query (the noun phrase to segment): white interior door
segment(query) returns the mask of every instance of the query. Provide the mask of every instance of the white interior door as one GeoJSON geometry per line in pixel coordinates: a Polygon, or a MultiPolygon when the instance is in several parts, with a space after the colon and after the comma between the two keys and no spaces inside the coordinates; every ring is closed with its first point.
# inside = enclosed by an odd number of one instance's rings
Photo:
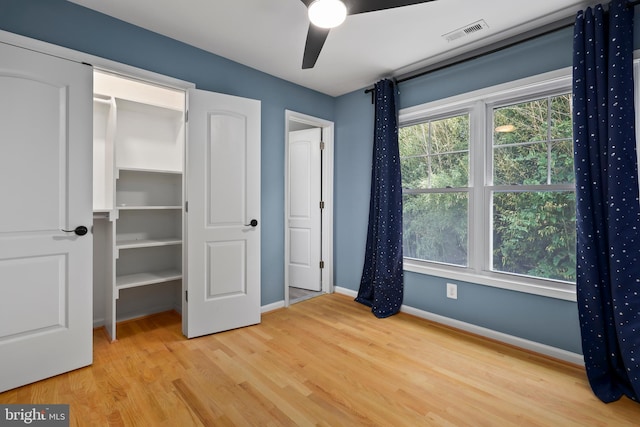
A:
{"type": "Polygon", "coordinates": [[[287,262],[289,286],[315,291],[321,291],[321,210],[320,206],[321,196],[321,128],[316,128],[289,132],[288,162],[287,167],[288,193],[287,226],[288,247],[287,262]]]}
{"type": "Polygon", "coordinates": [[[92,68],[88,66],[5,44],[0,43],[0,175],[0,199],[3,205],[0,216],[0,392],[91,364],[92,360],[92,236],[90,231],[84,236],[62,232],[81,226],[92,227],[92,68]]]}
{"type": "Polygon", "coordinates": [[[187,152],[187,288],[187,300],[183,307],[183,332],[189,338],[260,323],[260,161],[261,107],[259,101],[198,90],[190,90],[187,152]]]}

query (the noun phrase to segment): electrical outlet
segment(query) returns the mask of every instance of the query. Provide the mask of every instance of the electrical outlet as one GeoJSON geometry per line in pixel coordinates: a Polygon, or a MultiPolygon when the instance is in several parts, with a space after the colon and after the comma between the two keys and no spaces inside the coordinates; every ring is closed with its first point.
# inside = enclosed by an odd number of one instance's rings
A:
{"type": "Polygon", "coordinates": [[[457,284],[447,283],[446,286],[446,294],[447,298],[453,299],[457,299],[457,284]]]}

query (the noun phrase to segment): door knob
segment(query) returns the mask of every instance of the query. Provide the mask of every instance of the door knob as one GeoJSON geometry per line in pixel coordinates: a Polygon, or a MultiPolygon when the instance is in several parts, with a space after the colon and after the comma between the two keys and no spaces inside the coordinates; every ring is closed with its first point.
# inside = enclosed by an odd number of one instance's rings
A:
{"type": "Polygon", "coordinates": [[[256,226],[258,225],[258,221],[256,219],[252,219],[249,224],[245,224],[245,226],[257,227],[256,226]]]}
{"type": "Polygon", "coordinates": [[[61,231],[66,232],[73,232],[77,235],[79,236],[83,236],[87,234],[88,232],[88,228],[85,226],[79,226],[72,230],[66,230],[62,229],[61,231]]]}

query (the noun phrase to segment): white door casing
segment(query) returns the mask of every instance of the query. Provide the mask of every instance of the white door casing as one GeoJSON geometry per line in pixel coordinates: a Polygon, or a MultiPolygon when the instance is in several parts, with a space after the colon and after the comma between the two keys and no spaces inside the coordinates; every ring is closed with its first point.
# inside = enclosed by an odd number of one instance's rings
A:
{"type": "Polygon", "coordinates": [[[259,101],[193,89],[188,91],[189,103],[187,130],[187,181],[186,198],[188,205],[186,216],[187,229],[186,280],[188,293],[183,304],[183,333],[190,338],[259,323],[261,314],[260,305],[260,162],[261,106],[259,101]]]}
{"type": "Polygon", "coordinates": [[[92,236],[90,232],[83,236],[61,231],[83,226],[90,229],[92,221],[92,70],[89,66],[6,44],[0,42],[0,183],[0,198],[3,202],[0,220],[0,392],[88,365],[92,363],[92,236]]]}
{"type": "Polygon", "coordinates": [[[287,267],[288,271],[288,286],[315,291],[322,290],[320,262],[321,256],[322,219],[320,204],[322,196],[321,189],[322,168],[321,163],[321,128],[314,128],[290,132],[288,140],[287,173],[288,203],[286,237],[288,241],[287,267]]]}

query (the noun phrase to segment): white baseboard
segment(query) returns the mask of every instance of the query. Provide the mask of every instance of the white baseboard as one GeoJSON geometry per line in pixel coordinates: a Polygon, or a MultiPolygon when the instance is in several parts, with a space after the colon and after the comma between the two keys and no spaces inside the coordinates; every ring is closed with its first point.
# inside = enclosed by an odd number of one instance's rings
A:
{"type": "Polygon", "coordinates": [[[284,300],[280,301],[277,301],[277,302],[261,306],[261,313],[265,313],[271,311],[281,308],[285,306],[284,300]]]}
{"type": "Polygon", "coordinates": [[[353,298],[357,297],[357,291],[352,290],[350,289],[337,286],[334,287],[334,292],[337,293],[353,297],[353,298]]]}
{"type": "MultiPolygon", "coordinates": [[[[584,360],[583,355],[543,344],[518,337],[454,319],[432,313],[405,305],[401,305],[401,311],[411,315],[467,332],[494,340],[540,354],[581,366],[584,366],[584,360]]],[[[334,292],[353,297],[357,297],[357,291],[337,286],[334,292]]]]}

